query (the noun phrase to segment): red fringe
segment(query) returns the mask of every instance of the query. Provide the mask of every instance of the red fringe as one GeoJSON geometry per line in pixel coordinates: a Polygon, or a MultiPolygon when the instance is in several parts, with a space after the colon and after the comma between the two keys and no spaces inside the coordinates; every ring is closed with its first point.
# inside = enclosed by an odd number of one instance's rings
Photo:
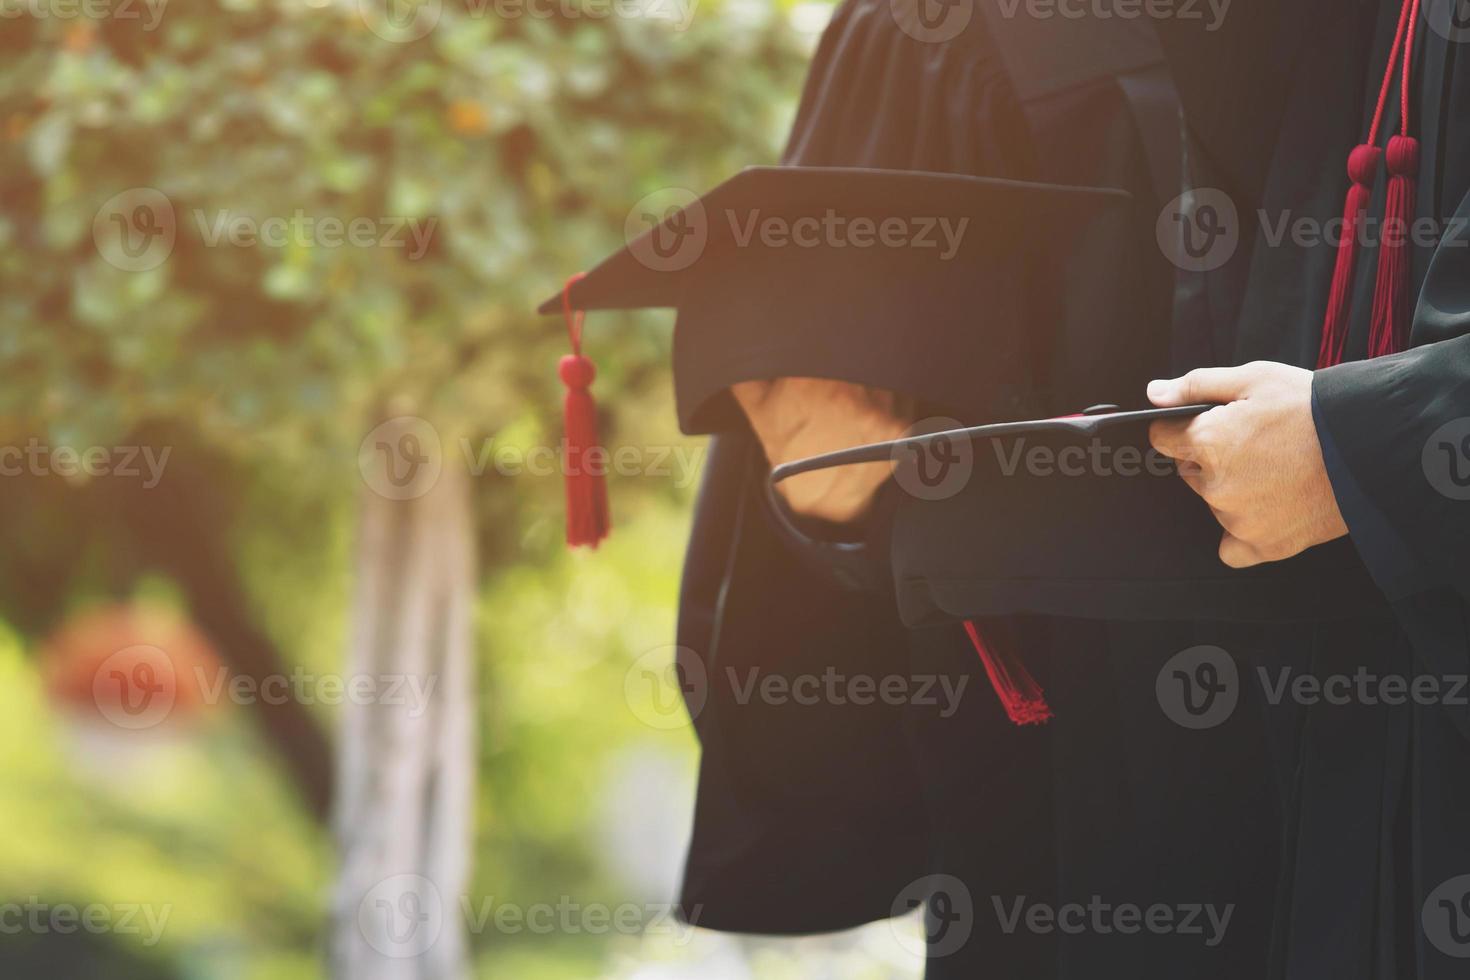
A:
{"type": "Polygon", "coordinates": [[[1011,721],[1018,725],[1043,724],[1054,717],[1045,699],[1043,690],[1016,656],[1005,649],[983,640],[974,620],[965,620],[964,625],[967,633],[984,666],[991,684],[1011,721]]]}
{"type": "Polygon", "coordinates": [[[1317,364],[1319,368],[1332,366],[1342,361],[1348,332],[1352,288],[1358,248],[1358,230],[1371,195],[1372,186],[1382,153],[1375,145],[1361,144],[1350,153],[1347,168],[1351,183],[1345,197],[1342,228],[1321,336],[1321,342],[1317,364]]]}
{"type": "Polygon", "coordinates": [[[1411,226],[1414,214],[1416,191],[1414,176],[1418,170],[1419,146],[1415,138],[1396,135],[1388,141],[1387,162],[1390,175],[1377,266],[1371,320],[1368,357],[1373,358],[1402,351],[1406,347],[1410,313],[1408,306],[1407,282],[1409,277],[1411,226]]]}
{"type": "Polygon", "coordinates": [[[597,430],[596,405],[589,388],[595,374],[595,367],[588,358],[574,354],[563,356],[559,366],[559,373],[567,388],[564,404],[564,427],[566,443],[564,457],[567,511],[566,537],[568,545],[595,547],[611,530],[604,460],[597,460],[599,443],[597,430]]]}

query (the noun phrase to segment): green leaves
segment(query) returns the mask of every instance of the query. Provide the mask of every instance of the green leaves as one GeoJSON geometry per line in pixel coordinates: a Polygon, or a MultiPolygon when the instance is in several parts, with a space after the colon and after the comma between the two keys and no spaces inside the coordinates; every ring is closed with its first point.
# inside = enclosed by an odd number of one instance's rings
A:
{"type": "MultiPolygon", "coordinates": [[[[686,31],[670,20],[617,15],[632,5],[446,3],[430,33],[399,44],[374,34],[354,3],[214,2],[168,5],[158,24],[40,20],[26,24],[37,42],[17,57],[0,58],[0,189],[10,204],[0,247],[26,249],[25,275],[6,275],[6,311],[23,315],[18,327],[62,345],[48,365],[54,376],[23,374],[19,383],[34,397],[60,383],[81,385],[123,419],[161,406],[138,392],[176,388],[191,359],[202,365],[263,337],[274,347],[278,370],[215,379],[214,404],[252,406],[236,418],[268,452],[272,430],[290,443],[302,385],[397,395],[454,406],[449,425],[484,425],[473,391],[510,382],[484,373],[504,358],[479,356],[461,367],[428,357],[426,371],[400,359],[427,338],[444,349],[467,343],[547,367],[545,384],[516,392],[522,411],[550,417],[560,404],[552,367],[560,353],[559,326],[530,311],[567,274],[620,244],[625,209],[655,186],[710,186],[739,166],[773,159],[780,133],[771,93],[795,89],[801,45],[779,15],[751,21],[710,2],[697,4],[686,31]],[[99,210],[115,194],[138,186],[156,188],[167,198],[178,239],[162,264],[143,269],[112,269],[94,237],[133,221],[132,213],[94,227],[99,210]],[[387,243],[389,227],[412,220],[434,223],[420,250],[387,243]],[[328,219],[365,222],[379,231],[343,245],[326,240],[328,219]],[[305,376],[288,348],[321,331],[341,334],[337,342],[312,343],[317,357],[305,376]],[[313,230],[272,242],[266,228],[297,217],[313,230]],[[226,233],[243,221],[247,240],[226,233]],[[172,354],[157,358],[154,339],[172,354]]],[[[361,419],[343,416],[330,436],[339,451],[360,437],[361,419]]],[[[639,394],[601,391],[606,403],[639,394]]]]}

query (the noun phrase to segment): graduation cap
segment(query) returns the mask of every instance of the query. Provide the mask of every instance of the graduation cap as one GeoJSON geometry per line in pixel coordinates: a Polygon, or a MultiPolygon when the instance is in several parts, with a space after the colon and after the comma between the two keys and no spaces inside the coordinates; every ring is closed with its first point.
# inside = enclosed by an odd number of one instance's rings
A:
{"type": "MultiPolygon", "coordinates": [[[[823,167],[747,168],[700,198],[664,213],[631,216],[647,228],[538,309],[566,316],[573,351],[560,365],[567,387],[567,452],[585,451],[594,441],[590,361],[582,352],[581,316],[587,310],[674,307],[673,367],[678,418],[685,433],[711,433],[743,423],[728,388],[736,382],[794,376],[836,379],[911,395],[930,410],[971,422],[994,422],[1062,413],[1141,389],[1162,368],[1167,321],[1144,297],[1161,295],[1144,287],[1164,263],[1157,250],[1132,247],[1139,224],[1130,195],[1121,191],[946,174],[823,167]]],[[[609,530],[606,495],[599,479],[578,466],[568,481],[568,542],[593,545],[609,530]]]]}

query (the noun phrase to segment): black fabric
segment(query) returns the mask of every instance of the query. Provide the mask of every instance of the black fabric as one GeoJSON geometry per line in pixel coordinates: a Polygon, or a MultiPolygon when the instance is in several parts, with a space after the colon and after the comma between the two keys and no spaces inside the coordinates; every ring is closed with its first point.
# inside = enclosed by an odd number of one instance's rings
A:
{"type": "MultiPolygon", "coordinates": [[[[1234,6],[1220,18],[1162,17],[1153,22],[1181,100],[1188,110],[1185,121],[1198,155],[1204,157],[1212,178],[1209,185],[1224,188],[1246,214],[1259,205],[1288,102],[1281,97],[1288,81],[1297,77],[1305,56],[1343,40],[1332,34],[1339,26],[1313,17],[1317,11],[1309,3],[1251,3],[1234,6]]],[[[1323,110],[1355,113],[1361,105],[1356,78],[1323,110]]],[[[1342,56],[1358,59],[1352,64],[1366,64],[1368,38],[1359,30],[1342,56]]],[[[1351,1],[1336,5],[1337,20],[1351,23],[1371,4],[1351,1]]]]}
{"type": "Polygon", "coordinates": [[[680,903],[684,917],[700,926],[736,931],[782,933],[828,931],[891,914],[897,895],[926,868],[925,835],[917,784],[900,731],[902,710],[888,703],[807,703],[787,695],[775,700],[759,697],[760,686],[775,681],[794,694],[830,673],[879,678],[905,675],[905,635],[889,602],[847,588],[793,559],[765,511],[754,461],[761,455],[748,436],[736,434],[718,439],[697,518],[728,529],[739,547],[718,549],[724,563],[692,550],[686,571],[679,632],[682,679],[703,747],[694,829],[680,903]],[[716,518],[709,509],[729,507],[716,518]]]}
{"type": "Polygon", "coordinates": [[[1389,606],[1347,540],[1333,541],[1289,560],[1238,570],[1225,567],[1218,558],[1220,529],[1204,502],[1178,478],[1169,462],[1151,451],[1142,428],[1108,430],[1088,440],[1036,436],[974,445],[954,494],[935,500],[906,497],[896,510],[891,548],[893,573],[902,616],[910,626],[996,613],[1036,613],[1128,621],[1323,622],[1390,618],[1389,606]]]}

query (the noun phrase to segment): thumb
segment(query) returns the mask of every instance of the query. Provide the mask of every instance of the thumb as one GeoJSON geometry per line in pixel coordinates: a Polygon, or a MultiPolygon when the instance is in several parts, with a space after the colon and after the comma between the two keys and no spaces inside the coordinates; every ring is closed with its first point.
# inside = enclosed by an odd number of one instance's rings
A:
{"type": "Polygon", "coordinates": [[[1147,387],[1147,394],[1151,402],[1159,408],[1201,403],[1225,404],[1243,395],[1251,378],[1250,366],[1225,368],[1198,368],[1176,379],[1151,381],[1147,387]]]}

